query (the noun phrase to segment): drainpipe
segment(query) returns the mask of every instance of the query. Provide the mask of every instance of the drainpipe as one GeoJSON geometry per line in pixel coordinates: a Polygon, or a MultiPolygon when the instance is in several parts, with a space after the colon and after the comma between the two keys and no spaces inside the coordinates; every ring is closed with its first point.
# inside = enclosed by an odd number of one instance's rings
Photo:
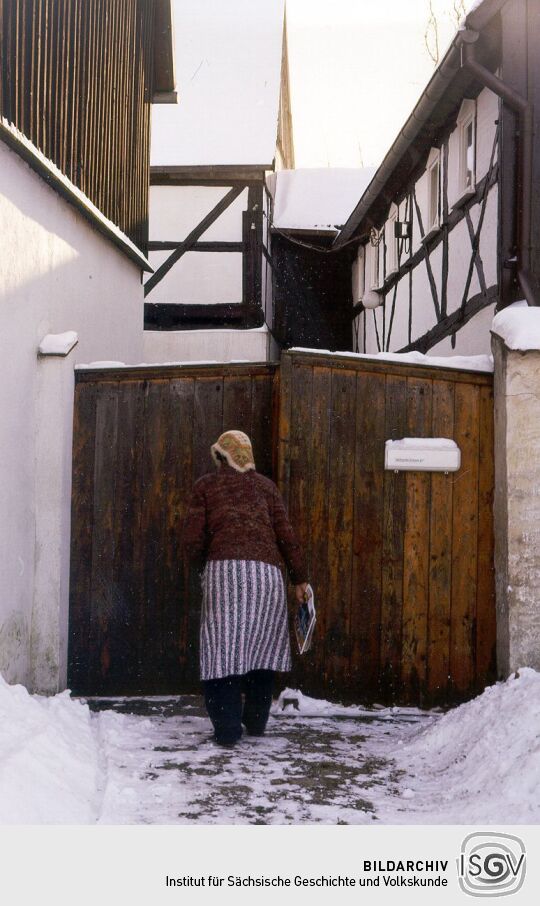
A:
{"type": "Polygon", "coordinates": [[[519,115],[520,127],[519,135],[520,161],[518,207],[520,211],[518,227],[518,267],[517,276],[527,302],[529,306],[539,306],[540,302],[533,289],[530,271],[531,229],[531,212],[528,197],[532,182],[533,111],[530,102],[507,85],[476,59],[475,45],[480,33],[470,29],[466,29],[460,33],[462,58],[462,65],[484,85],[491,90],[519,115]]]}

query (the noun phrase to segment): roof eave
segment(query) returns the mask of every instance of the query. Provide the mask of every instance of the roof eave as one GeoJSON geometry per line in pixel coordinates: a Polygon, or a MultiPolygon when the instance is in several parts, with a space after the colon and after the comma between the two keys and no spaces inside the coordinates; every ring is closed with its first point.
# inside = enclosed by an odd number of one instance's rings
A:
{"type": "MultiPolygon", "coordinates": [[[[402,129],[401,129],[370,183],[334,243],[334,248],[339,248],[354,238],[367,219],[374,204],[383,194],[390,179],[399,163],[418,137],[437,105],[462,72],[461,59],[461,32],[457,32],[443,59],[435,71],[402,129]]],[[[484,0],[486,1],[465,19],[466,28],[480,30],[492,20],[507,0],[484,0]]]]}
{"type": "Polygon", "coordinates": [[[178,99],[176,89],[174,30],[172,0],[155,0],[154,25],[153,87],[152,103],[169,103],[176,104],[178,99]]]}

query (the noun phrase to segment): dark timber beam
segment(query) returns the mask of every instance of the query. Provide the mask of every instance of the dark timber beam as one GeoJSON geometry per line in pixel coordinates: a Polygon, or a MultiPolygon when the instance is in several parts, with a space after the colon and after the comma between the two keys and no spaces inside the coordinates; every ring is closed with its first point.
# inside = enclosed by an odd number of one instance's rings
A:
{"type": "MultiPolygon", "coordinates": [[[[233,241],[218,241],[208,242],[202,241],[197,243],[188,250],[191,252],[211,252],[242,253],[244,246],[242,241],[235,242],[233,241]]],[[[181,241],[162,241],[152,240],[148,242],[148,251],[155,251],[174,250],[180,248],[185,244],[181,241]]]]}
{"type": "Polygon", "coordinates": [[[231,165],[201,165],[197,166],[151,166],[150,171],[150,185],[210,185],[223,186],[241,182],[244,187],[250,183],[263,183],[265,178],[265,170],[272,169],[271,166],[231,165]]]}
{"type": "Polygon", "coordinates": [[[246,186],[239,186],[233,188],[224,196],[183,241],[180,247],[176,248],[172,253],[162,264],[145,284],[144,292],[145,298],[163,278],[184,254],[189,251],[195,246],[199,239],[206,231],[236,199],[244,190],[246,186]]]}
{"type": "Polygon", "coordinates": [[[470,298],[464,306],[458,309],[441,321],[421,337],[399,350],[400,353],[415,351],[425,353],[440,342],[453,334],[483,309],[495,303],[499,295],[498,285],[493,285],[484,293],[480,293],[470,298]]]}
{"type": "Polygon", "coordinates": [[[207,304],[185,303],[150,303],[146,302],[144,308],[144,325],[146,330],[156,330],[165,331],[169,330],[215,328],[230,326],[242,329],[262,326],[264,322],[264,315],[260,307],[256,308],[252,305],[241,303],[215,303],[207,304]]]}

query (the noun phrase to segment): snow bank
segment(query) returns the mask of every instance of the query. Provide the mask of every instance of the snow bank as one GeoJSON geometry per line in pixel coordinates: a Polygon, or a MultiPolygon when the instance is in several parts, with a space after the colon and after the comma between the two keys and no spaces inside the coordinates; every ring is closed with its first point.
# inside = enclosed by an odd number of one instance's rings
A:
{"type": "Polygon", "coordinates": [[[493,357],[489,355],[459,356],[429,356],[419,352],[395,353],[385,352],[370,354],[366,354],[343,351],[333,351],[298,347],[294,347],[290,351],[350,358],[387,361],[405,364],[413,364],[471,371],[493,372],[494,368],[493,357]]]}
{"type": "Polygon", "coordinates": [[[0,677],[0,824],[19,824],[94,823],[98,814],[100,777],[97,734],[87,705],[71,700],[68,691],[49,698],[30,695],[22,685],[9,685],[0,677]]]}
{"type": "Polygon", "coordinates": [[[530,668],[523,668],[505,682],[490,686],[477,698],[453,710],[403,745],[399,752],[398,767],[407,770],[406,786],[412,788],[420,810],[430,814],[427,820],[443,823],[538,823],[540,819],[540,674],[530,668]]]}
{"type": "Polygon", "coordinates": [[[505,344],[509,349],[522,351],[533,350],[540,350],[540,308],[528,306],[526,302],[522,301],[511,305],[495,315],[492,325],[492,332],[502,338],[505,344]]]}

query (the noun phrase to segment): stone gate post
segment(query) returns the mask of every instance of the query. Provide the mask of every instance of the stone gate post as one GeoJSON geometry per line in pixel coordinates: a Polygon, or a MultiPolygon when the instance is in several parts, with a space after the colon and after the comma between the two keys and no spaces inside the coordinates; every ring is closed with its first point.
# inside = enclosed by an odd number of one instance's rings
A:
{"type": "MultiPolygon", "coordinates": [[[[511,312],[507,309],[496,316],[492,336],[495,371],[494,378],[495,412],[495,488],[494,511],[497,626],[497,657],[499,678],[505,678],[517,668],[526,666],[540,670],[540,348],[522,349],[528,344],[523,339],[524,318],[528,317],[533,328],[540,322],[540,311],[519,309],[511,312]],[[521,330],[521,339],[517,338],[517,330],[521,330]]],[[[533,334],[529,333],[531,346],[534,342],[533,334]]]]}

